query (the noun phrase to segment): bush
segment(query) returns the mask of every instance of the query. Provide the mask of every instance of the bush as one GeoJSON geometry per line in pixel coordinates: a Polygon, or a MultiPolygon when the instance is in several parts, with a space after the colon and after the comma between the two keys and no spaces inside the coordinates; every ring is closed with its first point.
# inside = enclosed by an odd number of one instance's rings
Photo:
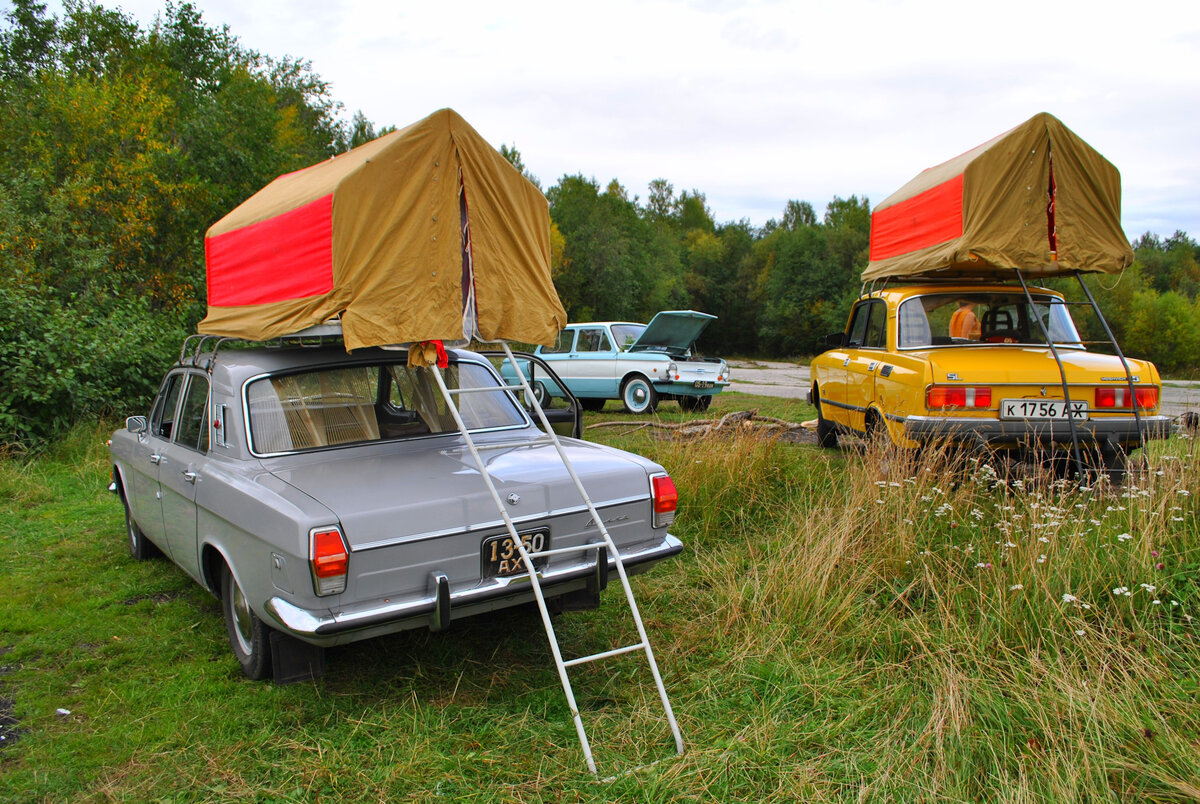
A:
{"type": "Polygon", "coordinates": [[[165,365],[175,353],[185,333],[186,323],[182,315],[153,311],[147,301],[139,298],[73,299],[62,305],[51,295],[36,289],[0,284],[0,375],[5,379],[0,387],[0,442],[10,448],[32,449],[84,418],[145,408],[157,387],[165,365]]]}

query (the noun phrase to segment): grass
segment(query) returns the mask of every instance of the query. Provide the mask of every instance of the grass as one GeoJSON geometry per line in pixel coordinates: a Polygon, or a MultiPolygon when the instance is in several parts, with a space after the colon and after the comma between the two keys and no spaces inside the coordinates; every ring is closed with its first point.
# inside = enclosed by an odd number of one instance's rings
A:
{"type": "MultiPolygon", "coordinates": [[[[1187,441],[1170,441],[1121,490],[1065,484],[1031,470],[1001,481],[982,468],[950,474],[934,455],[917,464],[881,448],[832,450],[743,436],[676,442],[649,431],[592,430],[589,436],[646,454],[669,468],[682,496],[675,532],[687,545],[683,556],[633,581],[688,748],[686,755],[601,785],[587,775],[537,617],[525,610],[435,633],[410,632],[328,651],[326,678],[282,688],[241,678],[215,601],[165,561],[133,562],[125,548],[120,506],[108,492],[103,428],[82,428],[52,454],[0,462],[0,585],[0,773],[0,801],[814,801],[1186,801],[1200,797],[1200,659],[1192,617],[1200,601],[1200,469],[1187,441]]],[[[673,753],[652,689],[636,658],[580,667],[572,676],[603,773],[673,753]]],[[[599,611],[564,615],[556,622],[565,651],[585,653],[629,640],[615,588],[599,611]]],[[[722,394],[707,415],[746,408],[793,421],[812,417],[812,408],[792,400],[722,394]]],[[[614,404],[588,422],[623,418],[614,404]]],[[[658,414],[664,421],[684,418],[670,402],[658,414]]]]}

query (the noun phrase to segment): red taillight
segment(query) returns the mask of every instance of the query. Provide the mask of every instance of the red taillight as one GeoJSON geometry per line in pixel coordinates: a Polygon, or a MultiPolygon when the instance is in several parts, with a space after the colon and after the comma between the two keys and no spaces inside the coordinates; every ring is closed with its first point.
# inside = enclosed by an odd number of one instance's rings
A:
{"type": "Polygon", "coordinates": [[[932,386],[927,390],[926,404],[929,409],[965,408],[987,408],[991,407],[992,392],[990,387],[932,386]]]}
{"type": "Polygon", "coordinates": [[[348,551],[340,531],[336,528],[311,531],[310,537],[310,563],[317,595],[337,594],[344,591],[346,586],[346,577],[348,570],[348,551]]]}
{"type": "Polygon", "coordinates": [[[656,475],[651,478],[652,486],[652,508],[653,512],[652,523],[654,527],[663,527],[672,524],[678,503],[678,492],[671,478],[667,475],[656,475]]]}
{"type": "MultiPolygon", "coordinates": [[[[1095,408],[1128,408],[1129,392],[1127,387],[1117,387],[1110,386],[1095,388],[1095,408]]],[[[1153,409],[1158,406],[1159,390],[1155,387],[1135,387],[1135,398],[1140,409],[1153,409]]]]}

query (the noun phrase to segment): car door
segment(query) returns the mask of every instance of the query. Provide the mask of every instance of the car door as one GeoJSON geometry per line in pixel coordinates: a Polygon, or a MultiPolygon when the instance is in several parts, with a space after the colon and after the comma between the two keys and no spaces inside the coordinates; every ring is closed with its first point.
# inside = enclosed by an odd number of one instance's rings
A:
{"type": "Polygon", "coordinates": [[[131,466],[131,474],[126,492],[134,519],[150,540],[166,550],[166,541],[159,478],[162,463],[173,432],[179,403],[186,375],[176,370],[166,377],[155,400],[147,430],[139,435],[131,466]]]}
{"type": "Polygon", "coordinates": [[[571,388],[578,395],[582,396],[615,398],[618,392],[616,380],[616,349],[605,327],[599,326],[588,326],[577,329],[575,347],[568,362],[571,373],[571,388]]]}
{"type": "Polygon", "coordinates": [[[847,372],[851,359],[851,354],[864,339],[868,317],[866,303],[861,303],[853,309],[847,329],[843,336],[841,347],[828,350],[819,359],[815,365],[816,377],[823,405],[821,413],[823,418],[849,426],[852,420],[851,410],[847,406],[847,372]]]}
{"type": "Polygon", "coordinates": [[[885,301],[873,299],[858,303],[853,313],[845,365],[846,370],[845,403],[850,426],[858,430],[865,430],[865,414],[875,395],[875,372],[882,363],[886,350],[886,331],[887,307],[885,301]]]}
{"type": "Polygon", "coordinates": [[[186,375],[187,380],[171,440],[164,448],[164,457],[160,465],[159,479],[165,535],[173,560],[194,578],[199,578],[199,565],[197,541],[197,513],[196,502],[197,484],[203,482],[201,464],[209,448],[208,403],[209,383],[206,374],[193,372],[186,375]]]}

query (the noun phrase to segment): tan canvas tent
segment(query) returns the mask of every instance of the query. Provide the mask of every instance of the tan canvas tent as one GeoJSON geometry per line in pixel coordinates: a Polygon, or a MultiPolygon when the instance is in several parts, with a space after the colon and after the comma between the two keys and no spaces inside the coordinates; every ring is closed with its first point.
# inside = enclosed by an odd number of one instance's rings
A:
{"type": "Polygon", "coordinates": [[[446,109],[321,164],[279,177],[212,226],[205,236],[209,315],[199,324],[199,332],[258,340],[294,333],[340,314],[346,349],[436,340],[457,341],[472,338],[550,344],[567,321],[550,276],[549,210],[545,197],[454,111],[446,109]]]}
{"type": "Polygon", "coordinates": [[[923,275],[948,276],[1012,276],[1012,269],[1044,276],[1077,271],[1117,273],[1132,263],[1133,253],[1120,224],[1120,174],[1112,164],[1050,114],[1040,113],[1017,127],[945,163],[926,170],[878,205],[872,214],[870,261],[862,280],[923,275]]]}

